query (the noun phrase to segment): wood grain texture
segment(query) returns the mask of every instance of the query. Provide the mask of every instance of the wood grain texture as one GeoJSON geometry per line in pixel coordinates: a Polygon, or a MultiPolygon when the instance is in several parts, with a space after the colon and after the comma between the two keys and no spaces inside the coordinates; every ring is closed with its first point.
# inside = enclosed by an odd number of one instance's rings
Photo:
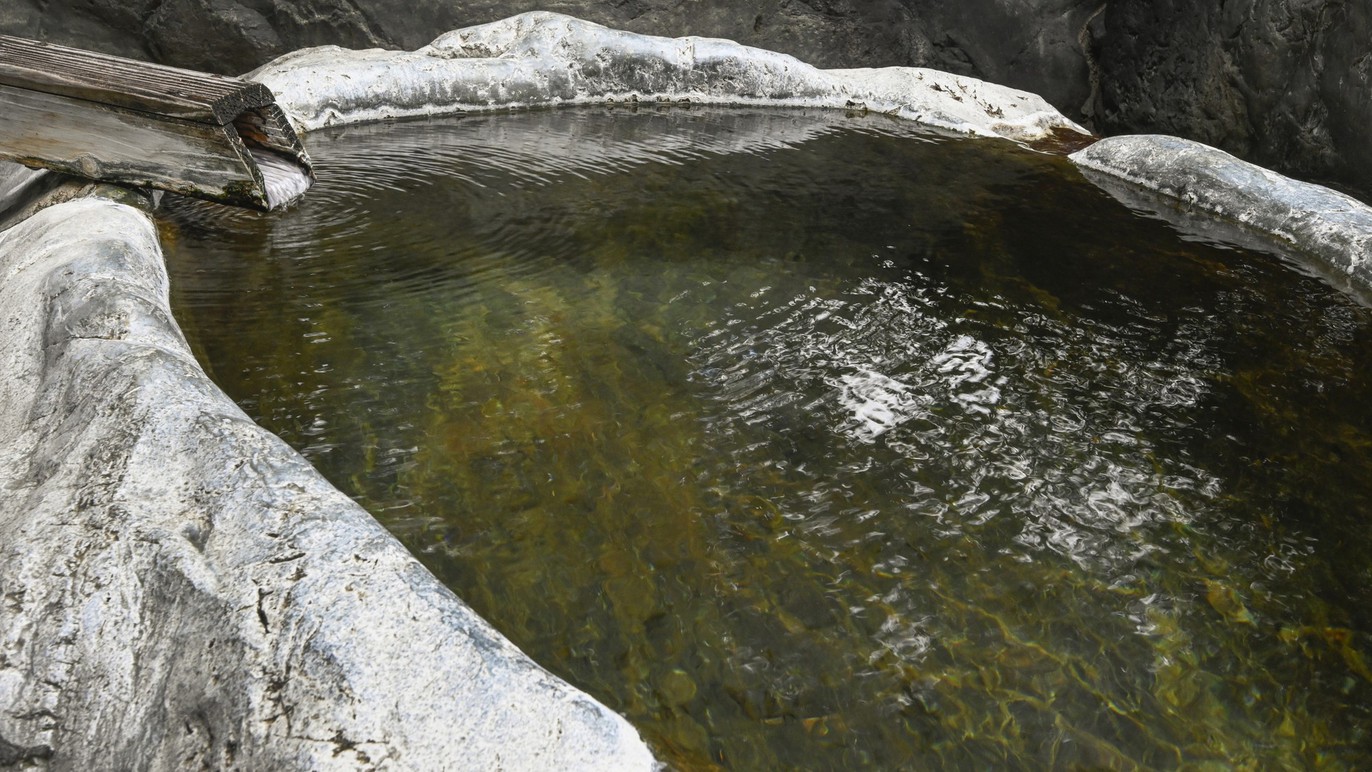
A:
{"type": "Polygon", "coordinates": [[[267,86],[256,82],[172,68],[15,37],[0,36],[0,156],[31,166],[138,187],[150,187],[218,201],[264,209],[273,202],[260,167],[247,145],[266,149],[300,166],[300,178],[287,187],[292,191],[307,189],[312,176],[309,158],[267,86]]]}
{"type": "Polygon", "coordinates": [[[29,166],[141,187],[149,187],[261,209],[268,208],[262,177],[232,127],[161,116],[0,84],[0,158],[15,160],[29,166]]]}
{"type": "Polygon", "coordinates": [[[261,84],[236,78],[201,73],[132,60],[20,38],[0,35],[0,82],[7,85],[183,119],[225,125],[247,110],[269,105],[274,101],[270,90],[261,84]]]}

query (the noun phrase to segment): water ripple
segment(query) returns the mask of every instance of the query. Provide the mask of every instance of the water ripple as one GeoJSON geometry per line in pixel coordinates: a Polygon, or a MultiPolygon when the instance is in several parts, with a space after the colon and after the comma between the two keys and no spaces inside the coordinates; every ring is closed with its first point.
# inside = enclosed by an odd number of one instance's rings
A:
{"type": "Polygon", "coordinates": [[[1372,507],[1372,403],[1363,374],[1372,349],[1370,314],[1265,257],[1178,239],[1161,224],[1131,217],[1056,160],[1009,146],[917,134],[877,116],[767,112],[590,110],[381,125],[310,136],[320,183],[295,206],[267,216],[175,201],[162,222],[179,318],[217,380],[249,410],[371,509],[455,590],[540,661],[623,710],[673,763],[688,769],[1114,767],[1366,765],[1372,718],[1370,555],[1360,514],[1372,507]]]}

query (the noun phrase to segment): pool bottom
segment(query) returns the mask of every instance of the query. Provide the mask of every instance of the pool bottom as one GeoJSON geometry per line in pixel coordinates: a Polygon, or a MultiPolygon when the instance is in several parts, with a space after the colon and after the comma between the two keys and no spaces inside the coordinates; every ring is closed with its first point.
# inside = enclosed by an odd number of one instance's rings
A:
{"type": "Polygon", "coordinates": [[[1164,225],[1135,218],[1085,184],[1065,162],[1005,146],[926,135],[884,120],[772,112],[594,110],[368,128],[311,137],[322,183],[296,210],[272,218],[178,209],[164,226],[180,320],[225,389],[400,535],[440,577],[537,660],[625,712],[675,765],[747,768],[942,765],[1359,765],[1367,751],[1366,560],[1356,515],[1367,505],[1367,407],[1355,374],[1368,344],[1367,311],[1266,256],[1178,240],[1164,225]]]}

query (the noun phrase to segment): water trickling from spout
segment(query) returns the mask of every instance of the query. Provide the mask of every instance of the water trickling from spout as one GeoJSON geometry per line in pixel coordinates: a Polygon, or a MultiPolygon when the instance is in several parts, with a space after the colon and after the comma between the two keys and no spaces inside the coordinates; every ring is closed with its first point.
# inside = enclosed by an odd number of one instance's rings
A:
{"type": "Polygon", "coordinates": [[[313,180],[299,164],[267,149],[249,146],[249,151],[262,173],[269,209],[277,209],[294,201],[304,194],[313,185],[313,180]]]}

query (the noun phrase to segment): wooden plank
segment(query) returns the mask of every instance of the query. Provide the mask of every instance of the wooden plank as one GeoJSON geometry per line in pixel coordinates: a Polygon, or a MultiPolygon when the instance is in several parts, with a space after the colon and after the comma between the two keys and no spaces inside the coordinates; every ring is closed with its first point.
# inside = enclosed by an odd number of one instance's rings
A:
{"type": "Polygon", "coordinates": [[[0,156],[32,166],[133,186],[149,187],[261,209],[285,203],[307,190],[313,178],[309,157],[267,86],[245,80],[183,70],[9,36],[0,36],[0,156]]]}
{"type": "Polygon", "coordinates": [[[0,156],[34,167],[51,169],[90,178],[159,189],[261,209],[268,208],[263,177],[233,127],[151,114],[0,84],[0,156]]]}
{"type": "Polygon", "coordinates": [[[0,35],[0,82],[16,87],[189,120],[225,125],[247,110],[274,104],[274,98],[266,86],[250,81],[174,68],[9,36],[0,35]]]}

